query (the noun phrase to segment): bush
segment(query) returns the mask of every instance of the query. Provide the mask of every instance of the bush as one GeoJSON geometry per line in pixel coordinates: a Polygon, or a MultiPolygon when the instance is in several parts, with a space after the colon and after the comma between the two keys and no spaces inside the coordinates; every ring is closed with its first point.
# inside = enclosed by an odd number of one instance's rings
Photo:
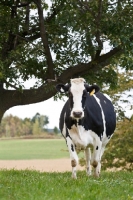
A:
{"type": "Polygon", "coordinates": [[[102,165],[104,169],[114,167],[129,170],[133,170],[133,117],[131,120],[127,120],[126,117],[124,120],[117,123],[117,127],[115,132],[109,143],[106,148],[106,149],[102,158],[102,165]]]}

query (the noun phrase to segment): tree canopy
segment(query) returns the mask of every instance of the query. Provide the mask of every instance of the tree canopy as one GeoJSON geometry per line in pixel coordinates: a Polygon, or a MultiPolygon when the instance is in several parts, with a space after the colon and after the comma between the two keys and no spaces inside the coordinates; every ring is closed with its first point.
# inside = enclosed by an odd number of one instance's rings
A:
{"type": "Polygon", "coordinates": [[[114,68],[114,66],[120,65],[127,69],[133,69],[133,47],[133,0],[90,0],[86,1],[80,0],[53,0],[49,1],[43,0],[9,0],[1,0],[0,3],[0,117],[1,119],[5,111],[11,107],[18,105],[23,105],[43,101],[55,95],[56,91],[54,86],[59,82],[67,83],[71,77],[72,78],[82,76],[86,78],[90,82],[88,83],[96,82],[102,86],[103,83],[109,83],[112,87],[117,85],[117,73],[114,68]],[[32,88],[26,89],[25,88],[23,83],[31,78],[36,78],[36,83],[32,88]]]}

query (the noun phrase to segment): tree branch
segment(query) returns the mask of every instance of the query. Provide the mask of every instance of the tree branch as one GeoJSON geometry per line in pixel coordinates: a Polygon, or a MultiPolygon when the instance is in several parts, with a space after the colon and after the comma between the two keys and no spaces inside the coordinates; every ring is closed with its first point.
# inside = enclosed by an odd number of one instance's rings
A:
{"type": "Polygon", "coordinates": [[[117,47],[113,49],[107,53],[99,57],[97,60],[89,62],[90,63],[83,63],[73,66],[73,70],[71,67],[65,70],[58,79],[59,80],[63,81],[65,83],[71,78],[87,75],[86,74],[93,70],[94,71],[96,71],[108,65],[109,63],[110,65],[110,59],[117,55],[122,53],[124,51],[120,48],[122,47],[117,47]]]}
{"type": "Polygon", "coordinates": [[[3,109],[6,110],[14,106],[20,105],[24,105],[36,103],[44,101],[48,99],[56,94],[56,90],[54,86],[55,83],[53,81],[42,86],[37,89],[26,89],[21,92],[17,90],[5,90],[0,91],[1,98],[3,97],[4,104],[3,105],[3,109]]]}
{"type": "Polygon", "coordinates": [[[4,82],[5,83],[12,88],[17,89],[15,90],[19,90],[19,88],[18,88],[14,85],[9,82],[8,83],[5,79],[4,82]]]}
{"type": "Polygon", "coordinates": [[[93,11],[89,6],[89,2],[84,2],[86,1],[82,2],[81,0],[78,0],[79,4],[86,10],[89,11],[89,14],[90,12],[92,16],[95,17],[95,13],[93,11]]]}
{"type": "Polygon", "coordinates": [[[99,57],[101,52],[103,48],[103,43],[101,39],[100,38],[101,34],[100,31],[100,27],[102,12],[102,0],[99,0],[98,3],[98,13],[96,17],[95,21],[97,28],[96,35],[95,33],[97,44],[98,42],[98,50],[96,51],[95,60],[99,57]]]}
{"type": "Polygon", "coordinates": [[[64,1],[62,1],[59,6],[55,8],[52,4],[52,7],[51,8],[53,12],[52,11],[51,15],[48,15],[48,18],[47,16],[45,20],[47,24],[48,23],[61,11],[63,4],[64,6],[64,1]]]}
{"type": "Polygon", "coordinates": [[[46,30],[44,24],[43,10],[41,4],[41,0],[34,0],[34,1],[38,8],[39,22],[40,29],[40,33],[43,45],[45,52],[47,63],[48,70],[47,71],[47,78],[54,78],[54,66],[50,50],[49,46],[48,41],[46,30]]]}
{"type": "Polygon", "coordinates": [[[26,31],[29,32],[29,20],[30,8],[28,4],[26,7],[26,15],[25,19],[26,31]]]}
{"type": "Polygon", "coordinates": [[[100,37],[101,37],[100,29],[100,25],[102,13],[102,0],[98,0],[98,11],[97,16],[90,7],[89,4],[89,2],[85,1],[84,2],[80,0],[78,0],[80,6],[84,8],[82,9],[84,9],[90,13],[91,13],[91,14],[95,20],[94,22],[96,26],[97,31],[95,33],[96,41],[98,45],[97,51],[96,51],[95,55],[91,56],[92,58],[92,59],[96,60],[100,55],[101,51],[103,48],[103,43],[100,37]]]}

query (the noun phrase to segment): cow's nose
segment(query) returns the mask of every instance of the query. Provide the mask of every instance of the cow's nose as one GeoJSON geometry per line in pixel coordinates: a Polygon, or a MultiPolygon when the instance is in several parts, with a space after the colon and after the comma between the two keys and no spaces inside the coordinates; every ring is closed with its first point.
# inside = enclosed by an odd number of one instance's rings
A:
{"type": "Polygon", "coordinates": [[[81,118],[82,114],[82,112],[75,112],[74,110],[73,115],[75,118],[81,118]]]}

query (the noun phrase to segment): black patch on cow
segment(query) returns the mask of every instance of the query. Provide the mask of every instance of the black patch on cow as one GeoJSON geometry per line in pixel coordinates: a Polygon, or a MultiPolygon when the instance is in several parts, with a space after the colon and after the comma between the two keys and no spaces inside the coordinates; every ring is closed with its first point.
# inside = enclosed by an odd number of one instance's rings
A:
{"type": "Polygon", "coordinates": [[[100,103],[102,107],[105,118],[106,126],[106,133],[107,137],[110,137],[113,133],[115,129],[116,125],[116,114],[114,110],[114,108],[110,100],[103,95],[102,93],[98,92],[96,95],[97,97],[100,101],[100,103]],[[106,104],[103,102],[106,101],[106,104]]]}
{"type": "Polygon", "coordinates": [[[89,131],[87,130],[92,130],[94,132],[100,137],[104,130],[103,122],[102,117],[101,109],[99,105],[96,101],[94,97],[87,94],[84,113],[84,118],[80,119],[79,121],[79,125],[83,126],[85,129],[85,130],[89,131]]]}
{"type": "Polygon", "coordinates": [[[71,145],[71,149],[74,153],[74,147],[72,143],[71,145]]]}
{"type": "Polygon", "coordinates": [[[83,111],[85,108],[85,103],[87,95],[87,91],[85,90],[83,91],[82,100],[81,100],[83,111]]]}
{"type": "Polygon", "coordinates": [[[96,150],[98,150],[98,146],[97,145],[96,150]]]}
{"type": "Polygon", "coordinates": [[[74,104],[73,99],[73,95],[70,90],[68,94],[69,96],[69,102],[70,110],[72,110],[74,104]]]}

